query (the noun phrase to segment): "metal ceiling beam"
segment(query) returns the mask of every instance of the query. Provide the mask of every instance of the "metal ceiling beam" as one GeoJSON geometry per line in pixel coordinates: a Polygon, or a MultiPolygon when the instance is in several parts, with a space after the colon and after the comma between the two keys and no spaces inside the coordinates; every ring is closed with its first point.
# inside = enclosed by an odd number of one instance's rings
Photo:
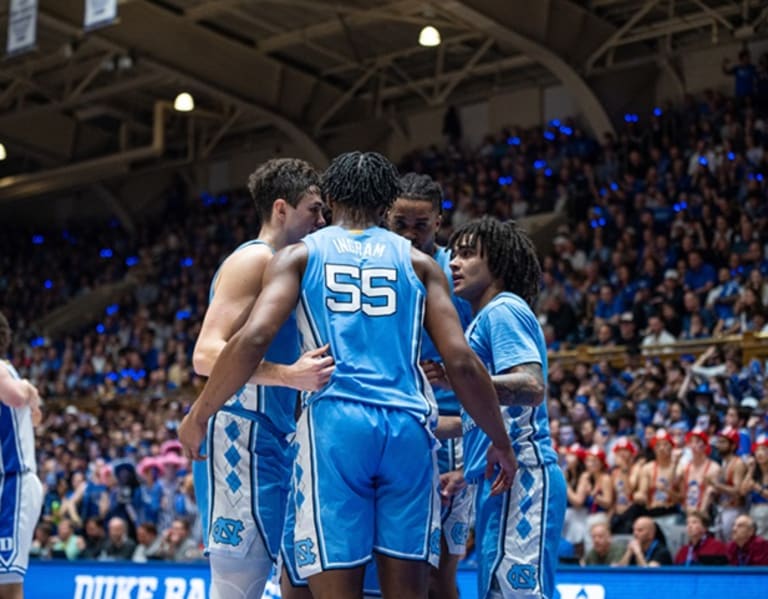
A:
{"type": "Polygon", "coordinates": [[[614,127],[599,99],[590,87],[574,69],[551,49],[490,18],[459,0],[446,0],[441,5],[441,10],[450,12],[503,44],[507,44],[516,48],[552,72],[563,84],[579,105],[594,135],[600,137],[607,132],[614,133],[614,127]]]}
{"type": "Polygon", "coordinates": [[[586,71],[590,72],[599,58],[609,49],[615,46],[618,41],[628,32],[660,2],[660,0],[646,0],[645,4],[626,22],[618,29],[593,52],[588,58],[586,62],[586,71]]]}
{"type": "Polygon", "coordinates": [[[348,102],[353,98],[357,91],[369,80],[371,76],[379,70],[379,66],[375,65],[371,67],[339,98],[334,103],[314,124],[314,129],[315,135],[319,134],[323,127],[330,119],[335,114],[348,102]]]}
{"type": "MultiPolygon", "coordinates": [[[[243,97],[232,91],[225,90],[218,86],[209,84],[188,73],[176,68],[168,66],[157,60],[142,56],[141,63],[151,69],[168,77],[180,80],[202,92],[265,118],[271,122],[303,150],[309,160],[320,169],[329,163],[327,153],[304,130],[287,118],[266,107],[256,103],[250,99],[243,97]]],[[[79,27],[44,12],[40,11],[38,15],[39,24],[75,36],[82,36],[82,31],[79,27]]],[[[93,42],[106,49],[125,52],[126,48],[105,38],[98,32],[90,32],[89,37],[93,42]]]]}
{"type": "Polygon", "coordinates": [[[3,113],[0,117],[0,124],[20,118],[24,118],[39,114],[70,109],[80,105],[103,99],[117,94],[147,86],[158,82],[162,77],[157,73],[148,73],[129,79],[110,84],[62,101],[53,101],[43,104],[39,104],[13,111],[3,113]]]}
{"type": "MultiPolygon", "coordinates": [[[[283,48],[301,44],[310,39],[336,34],[342,32],[342,24],[337,18],[328,21],[273,36],[260,41],[258,45],[258,51],[262,53],[268,53],[277,51],[283,48]]],[[[348,13],[345,17],[346,26],[358,26],[386,18],[395,19],[402,13],[418,9],[421,5],[413,0],[400,0],[375,9],[357,11],[348,13]]]]}
{"type": "MultiPolygon", "coordinates": [[[[452,78],[462,73],[463,69],[445,72],[435,77],[429,77],[416,80],[410,79],[407,84],[384,87],[380,92],[383,99],[391,99],[401,96],[408,91],[418,91],[419,95],[430,105],[434,102],[434,98],[426,95],[425,90],[452,78]]],[[[464,78],[487,75],[494,73],[512,70],[536,64],[534,60],[523,54],[499,60],[495,60],[473,66],[469,71],[464,74],[464,78]]]]}
{"type": "Polygon", "coordinates": [[[451,74],[445,86],[440,92],[436,100],[438,104],[444,103],[458,84],[465,79],[483,56],[494,43],[495,39],[488,38],[473,55],[463,68],[451,74]]]}
{"type": "MultiPolygon", "coordinates": [[[[385,62],[387,63],[399,58],[405,58],[417,54],[435,52],[432,48],[424,47],[417,45],[400,50],[375,56],[364,60],[362,66],[367,66],[376,62],[385,62]]],[[[482,39],[485,36],[480,32],[468,32],[443,39],[438,51],[449,46],[482,39]]],[[[336,65],[322,71],[321,76],[325,76],[337,74],[347,71],[361,68],[361,64],[351,61],[336,65]]]]}

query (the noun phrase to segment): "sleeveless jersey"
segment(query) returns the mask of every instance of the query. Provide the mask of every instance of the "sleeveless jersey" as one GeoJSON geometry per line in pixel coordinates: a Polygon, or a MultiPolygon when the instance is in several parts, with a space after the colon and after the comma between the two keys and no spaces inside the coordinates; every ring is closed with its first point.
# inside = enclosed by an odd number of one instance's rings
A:
{"type": "MultiPolygon", "coordinates": [[[[27,405],[17,408],[13,408],[0,401],[0,442],[2,446],[0,454],[0,482],[4,479],[6,475],[29,472],[36,473],[37,469],[35,458],[35,445],[34,428],[32,423],[31,408],[27,405]]],[[[18,380],[21,378],[13,366],[8,362],[3,360],[1,367],[5,367],[10,373],[13,378],[18,380]]]]}
{"type": "MultiPolygon", "coordinates": [[[[439,246],[433,257],[445,274],[449,283],[452,299],[460,320],[463,331],[467,328],[472,319],[471,307],[468,302],[453,294],[452,275],[449,265],[451,257],[450,250],[439,246]]],[[[460,416],[460,404],[452,389],[433,389],[440,415],[453,416],[460,416]]],[[[441,362],[442,360],[433,342],[424,328],[422,343],[421,361],[430,360],[441,362]]]]}
{"type": "Polygon", "coordinates": [[[360,231],[331,226],[304,237],[303,242],[308,248],[308,258],[303,278],[297,318],[304,351],[330,343],[330,353],[335,361],[335,369],[327,385],[317,392],[305,395],[305,403],[331,398],[406,410],[424,422],[432,422],[436,415],[434,396],[419,364],[426,290],[412,267],[410,242],[382,228],[373,227],[360,231]]]}
{"type": "MultiPolygon", "coordinates": [[[[282,434],[288,434],[295,431],[295,405],[298,392],[292,388],[273,386],[264,386],[248,383],[227,401],[223,409],[247,417],[257,418],[259,414],[264,417],[282,434]]],[[[299,338],[295,314],[292,312],[288,319],[279,330],[266,352],[264,359],[272,363],[291,364],[297,360],[300,354],[299,338]]],[[[240,245],[233,253],[250,246],[260,244],[269,247],[266,243],[260,240],[251,240],[240,245]]],[[[217,269],[211,284],[209,296],[212,301],[214,294],[214,289],[219,273],[217,269]]]]}
{"type": "MultiPolygon", "coordinates": [[[[497,295],[477,314],[466,333],[469,344],[492,375],[500,374],[512,367],[526,363],[537,363],[541,365],[544,382],[548,375],[546,345],[541,327],[533,312],[523,299],[513,293],[505,292],[497,295]]],[[[557,455],[551,445],[546,398],[538,407],[522,406],[500,406],[502,416],[520,466],[531,467],[557,463],[557,455]]],[[[464,438],[465,475],[468,481],[479,480],[485,474],[486,454],[490,440],[466,412],[462,412],[462,422],[464,438]]]]}

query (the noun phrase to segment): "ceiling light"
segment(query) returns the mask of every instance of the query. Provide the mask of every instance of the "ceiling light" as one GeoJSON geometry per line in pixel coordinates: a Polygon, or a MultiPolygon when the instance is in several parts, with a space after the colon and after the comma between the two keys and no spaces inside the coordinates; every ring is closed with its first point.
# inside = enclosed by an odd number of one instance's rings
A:
{"type": "Polygon", "coordinates": [[[418,41],[420,45],[428,47],[438,46],[441,42],[440,32],[433,26],[424,26],[420,32],[418,41]]]}
{"type": "Polygon", "coordinates": [[[5,160],[7,156],[7,154],[5,146],[1,143],[0,144],[0,161],[5,160]]]}
{"type": "Polygon", "coordinates": [[[188,92],[183,92],[178,94],[174,101],[174,105],[173,106],[176,111],[183,112],[189,112],[193,110],[195,106],[193,97],[188,92]]]}

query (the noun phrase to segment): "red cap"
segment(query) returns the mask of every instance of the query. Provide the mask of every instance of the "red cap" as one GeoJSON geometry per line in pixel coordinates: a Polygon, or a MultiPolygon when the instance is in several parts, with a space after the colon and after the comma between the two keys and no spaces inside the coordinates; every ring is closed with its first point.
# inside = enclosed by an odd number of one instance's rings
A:
{"type": "Polygon", "coordinates": [[[608,465],[606,459],[606,453],[602,448],[597,445],[593,445],[584,451],[584,457],[591,456],[597,457],[602,463],[603,467],[607,469],[608,465]]]}
{"type": "Polygon", "coordinates": [[[659,441],[667,441],[674,449],[675,443],[671,435],[664,429],[658,429],[653,437],[649,440],[649,445],[652,450],[655,449],[656,443],[659,441]]]}
{"type": "Polygon", "coordinates": [[[740,435],[738,430],[730,426],[725,426],[722,430],[718,432],[718,436],[722,437],[726,439],[735,446],[738,446],[740,441],[740,435]]]}
{"type": "Polygon", "coordinates": [[[752,452],[754,453],[759,446],[763,446],[768,447],[768,435],[764,433],[758,436],[755,441],[752,445],[752,452]]]}
{"type": "Polygon", "coordinates": [[[685,437],[685,443],[688,444],[692,438],[697,437],[702,440],[705,445],[707,454],[710,450],[709,439],[708,434],[703,430],[699,428],[695,428],[687,433],[685,437]]]}
{"type": "Polygon", "coordinates": [[[628,450],[634,457],[638,451],[636,446],[629,438],[625,437],[620,437],[613,446],[612,452],[615,453],[621,450],[628,450]]]}
{"type": "Polygon", "coordinates": [[[579,460],[583,460],[585,456],[585,451],[583,447],[578,443],[573,443],[565,449],[566,454],[575,455],[579,460]]]}

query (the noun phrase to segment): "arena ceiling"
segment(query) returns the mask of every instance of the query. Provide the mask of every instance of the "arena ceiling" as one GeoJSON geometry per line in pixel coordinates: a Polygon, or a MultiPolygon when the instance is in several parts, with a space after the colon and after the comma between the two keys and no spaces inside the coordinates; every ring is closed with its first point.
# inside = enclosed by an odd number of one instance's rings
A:
{"type": "MultiPolygon", "coordinates": [[[[41,0],[36,51],[6,59],[0,72],[0,139],[9,150],[9,159],[0,164],[0,199],[37,195],[148,171],[199,163],[223,153],[281,139],[289,140],[321,166],[331,154],[350,145],[373,147],[379,146],[395,128],[408,135],[404,114],[430,107],[475,101],[497,91],[562,81],[581,104],[595,129],[610,128],[609,112],[590,82],[603,75],[645,65],[668,69],[686,87],[675,61],[688,49],[767,36],[768,4],[759,0],[432,0],[120,0],[118,24],[84,34],[82,27],[83,0],[41,0]],[[183,89],[195,96],[197,109],[188,115],[172,112],[169,102],[183,89]],[[419,30],[428,23],[440,29],[443,43],[434,49],[417,43],[419,30]]],[[[0,30],[7,27],[8,0],[0,1],[0,30]]]]}

